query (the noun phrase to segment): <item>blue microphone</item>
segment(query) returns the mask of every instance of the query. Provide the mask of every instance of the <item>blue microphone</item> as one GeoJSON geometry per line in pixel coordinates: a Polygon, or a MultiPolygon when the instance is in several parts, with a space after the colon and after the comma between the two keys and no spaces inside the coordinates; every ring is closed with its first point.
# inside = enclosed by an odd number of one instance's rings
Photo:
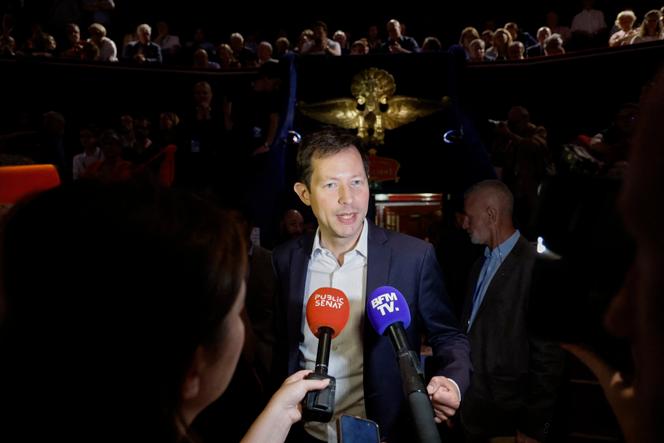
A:
{"type": "Polygon", "coordinates": [[[404,394],[408,399],[420,443],[440,443],[440,438],[434,418],[433,408],[425,386],[423,373],[420,367],[417,354],[410,349],[405,329],[410,325],[411,319],[410,311],[404,296],[396,288],[389,286],[382,286],[373,291],[366,303],[366,312],[372,326],[379,335],[388,335],[394,347],[401,375],[404,394]]]}

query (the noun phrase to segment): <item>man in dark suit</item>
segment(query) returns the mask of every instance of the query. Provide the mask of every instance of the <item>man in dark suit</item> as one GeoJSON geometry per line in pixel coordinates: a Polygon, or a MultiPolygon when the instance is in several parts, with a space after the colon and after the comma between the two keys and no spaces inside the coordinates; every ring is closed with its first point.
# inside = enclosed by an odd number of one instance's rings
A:
{"type": "Polygon", "coordinates": [[[278,378],[302,368],[314,368],[317,341],[305,323],[303,309],[311,293],[319,287],[330,286],[340,289],[347,295],[350,305],[349,322],[332,343],[329,373],[337,379],[335,415],[329,424],[306,423],[300,435],[291,435],[294,441],[336,441],[335,425],[339,414],[356,415],[378,421],[383,441],[413,441],[417,436],[407,423],[410,413],[402,390],[401,377],[390,340],[372,330],[365,318],[365,299],[377,286],[392,285],[404,294],[414,320],[406,330],[410,347],[419,352],[422,332],[426,332],[438,367],[427,388],[435,410],[435,419],[439,424],[455,414],[470,377],[469,345],[466,337],[459,330],[443,285],[433,246],[415,238],[381,229],[366,221],[369,199],[367,166],[355,136],[335,129],[325,129],[304,138],[297,158],[300,180],[293,188],[304,204],[311,206],[319,226],[315,234],[302,236],[275,249],[273,254],[278,296],[276,314],[277,334],[274,369],[278,378]]]}
{"type": "Polygon", "coordinates": [[[484,256],[477,260],[471,271],[469,290],[461,318],[470,340],[472,361],[474,370],[471,385],[461,405],[461,420],[469,442],[486,442],[490,437],[515,436],[518,443],[544,442],[551,428],[555,394],[561,378],[563,359],[562,352],[558,345],[535,336],[528,322],[528,311],[531,298],[531,280],[537,254],[535,248],[514,228],[512,220],[513,197],[506,185],[497,180],[486,180],[475,185],[466,192],[464,207],[466,215],[464,226],[474,244],[486,245],[484,256]]]}

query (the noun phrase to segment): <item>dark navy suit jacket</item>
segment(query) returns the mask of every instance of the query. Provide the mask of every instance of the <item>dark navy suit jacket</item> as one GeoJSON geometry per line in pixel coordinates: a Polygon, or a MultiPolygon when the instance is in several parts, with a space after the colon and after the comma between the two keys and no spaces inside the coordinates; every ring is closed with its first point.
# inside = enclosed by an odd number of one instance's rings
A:
{"type": "MultiPolygon", "coordinates": [[[[411,312],[412,322],[406,331],[411,348],[419,354],[421,334],[426,332],[433,350],[437,371],[432,375],[443,375],[454,380],[463,394],[469,384],[471,367],[467,337],[460,331],[444,288],[440,269],[432,246],[419,239],[379,228],[369,222],[368,237],[368,263],[366,287],[367,297],[377,287],[389,285],[399,289],[406,299],[411,312]]],[[[303,338],[301,327],[306,274],[314,238],[310,233],[277,248],[273,251],[273,260],[277,281],[277,304],[276,308],[277,344],[273,369],[278,380],[282,380],[288,375],[299,370],[299,345],[303,338]]],[[[410,412],[402,390],[402,384],[394,350],[388,336],[378,336],[365,317],[363,334],[364,346],[364,397],[368,418],[379,423],[383,441],[407,441],[417,435],[409,428],[410,412]]]]}

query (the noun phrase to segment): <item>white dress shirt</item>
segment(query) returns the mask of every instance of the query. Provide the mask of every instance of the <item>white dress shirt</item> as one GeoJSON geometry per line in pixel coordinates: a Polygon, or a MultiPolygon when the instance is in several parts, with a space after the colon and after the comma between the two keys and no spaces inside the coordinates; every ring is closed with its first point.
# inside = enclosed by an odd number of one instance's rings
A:
{"type": "Polygon", "coordinates": [[[350,301],[350,313],[348,321],[344,329],[332,342],[328,374],[336,378],[335,415],[329,423],[305,423],[305,430],[317,439],[333,443],[337,443],[336,424],[339,415],[346,414],[366,418],[363,382],[363,344],[362,335],[365,306],[368,248],[367,244],[368,232],[368,224],[365,220],[359,239],[354,249],[344,254],[343,265],[340,266],[334,254],[320,244],[320,229],[316,232],[306,278],[301,329],[304,333],[304,342],[300,343],[299,349],[303,358],[299,366],[308,369],[314,369],[317,354],[318,340],[311,331],[306,321],[306,305],[311,294],[320,287],[332,287],[343,291],[350,301]]]}

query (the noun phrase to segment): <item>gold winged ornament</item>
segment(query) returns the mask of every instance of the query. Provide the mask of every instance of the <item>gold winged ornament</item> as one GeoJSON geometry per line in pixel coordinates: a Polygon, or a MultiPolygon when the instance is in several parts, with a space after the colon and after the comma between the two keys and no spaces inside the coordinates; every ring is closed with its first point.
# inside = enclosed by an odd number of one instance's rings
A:
{"type": "Polygon", "coordinates": [[[310,104],[300,102],[298,106],[302,114],[321,122],[338,126],[349,129],[357,129],[358,136],[364,141],[368,141],[378,144],[384,143],[384,131],[394,129],[422,117],[430,115],[444,108],[445,102],[402,96],[395,96],[396,84],[393,76],[385,70],[374,68],[370,68],[360,72],[353,77],[351,88],[351,92],[354,98],[338,98],[310,104]]]}

